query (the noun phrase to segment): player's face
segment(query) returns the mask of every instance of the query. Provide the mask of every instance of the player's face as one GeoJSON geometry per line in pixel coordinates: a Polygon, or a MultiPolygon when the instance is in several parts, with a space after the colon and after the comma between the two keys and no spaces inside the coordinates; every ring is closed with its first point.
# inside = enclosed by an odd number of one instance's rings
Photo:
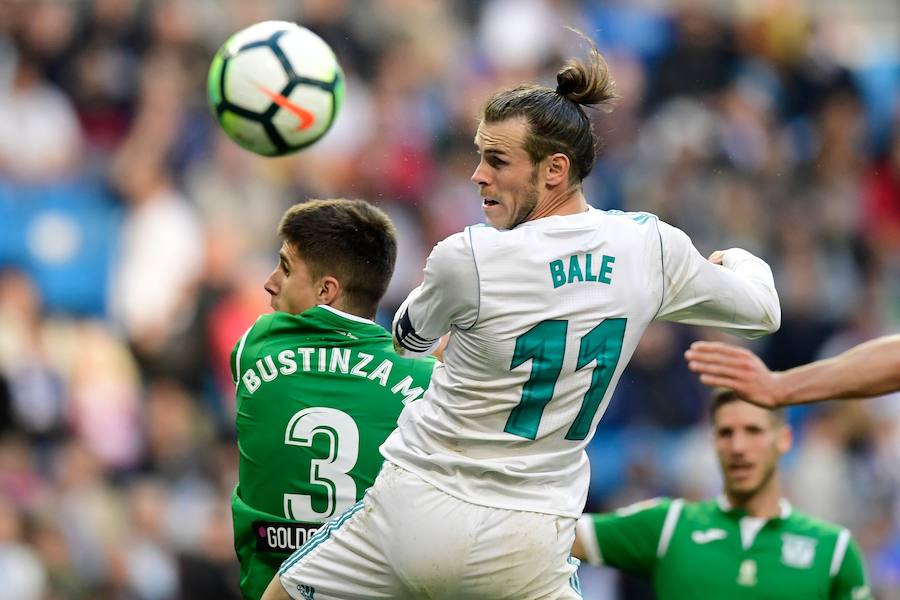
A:
{"type": "Polygon", "coordinates": [[[306,264],[286,241],[280,250],[278,264],[266,281],[264,287],[271,296],[271,305],[274,310],[294,314],[298,314],[319,304],[319,294],[320,286],[314,281],[306,264]]]}
{"type": "Polygon", "coordinates": [[[790,430],[786,425],[776,420],[770,411],[743,401],[736,400],[720,406],[714,415],[714,429],[715,447],[721,468],[725,490],[732,497],[749,499],[770,485],[776,485],[775,475],[780,457],[789,450],[791,442],[790,430]]]}
{"type": "Polygon", "coordinates": [[[523,145],[529,126],[524,118],[515,118],[495,123],[481,123],[476,134],[475,143],[481,158],[471,180],[479,186],[483,210],[487,220],[492,226],[503,229],[510,229],[526,221],[540,201],[540,186],[538,180],[538,166],[533,164],[523,145]]]}

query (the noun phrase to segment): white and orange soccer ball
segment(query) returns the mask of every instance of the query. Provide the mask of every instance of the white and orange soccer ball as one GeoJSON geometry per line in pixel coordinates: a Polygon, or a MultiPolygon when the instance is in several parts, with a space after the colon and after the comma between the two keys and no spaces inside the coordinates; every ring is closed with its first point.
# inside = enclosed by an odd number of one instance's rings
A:
{"type": "Polygon", "coordinates": [[[265,21],[250,26],[236,33],[225,42],[215,55],[208,76],[208,101],[221,127],[233,140],[246,149],[264,156],[278,156],[294,152],[313,144],[329,130],[341,106],[344,92],[344,75],[335,55],[327,43],[311,31],[294,23],[283,21],[265,21]]]}

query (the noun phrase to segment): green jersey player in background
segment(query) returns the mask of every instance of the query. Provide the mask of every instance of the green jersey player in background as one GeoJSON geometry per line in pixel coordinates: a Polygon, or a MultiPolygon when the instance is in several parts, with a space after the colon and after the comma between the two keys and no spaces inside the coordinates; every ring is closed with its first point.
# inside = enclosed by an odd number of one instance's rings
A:
{"type": "Polygon", "coordinates": [[[791,432],[782,412],[765,409],[741,400],[732,390],[719,390],[714,397],[712,409],[714,443],[724,482],[724,494],[717,499],[699,503],[667,498],[647,501],[607,514],[584,515],[579,521],[573,555],[594,564],[603,564],[649,578],[660,600],[734,600],[764,598],[771,600],[871,600],[859,549],[847,529],[814,519],[793,509],[781,495],[777,461],[791,447],[791,432]]]}
{"type": "Polygon", "coordinates": [[[232,498],[235,546],[241,567],[240,584],[244,598],[258,600],[283,560],[304,542],[327,520],[357,502],[372,484],[383,462],[378,448],[394,428],[403,406],[419,397],[429,383],[434,359],[414,360],[399,357],[393,350],[391,334],[371,320],[391,278],[396,256],[394,227],[382,211],[363,201],[314,200],[289,208],[278,227],[283,241],[277,266],[264,285],[276,312],[260,316],[236,344],[231,356],[231,369],[236,386],[239,481],[232,498]]]}

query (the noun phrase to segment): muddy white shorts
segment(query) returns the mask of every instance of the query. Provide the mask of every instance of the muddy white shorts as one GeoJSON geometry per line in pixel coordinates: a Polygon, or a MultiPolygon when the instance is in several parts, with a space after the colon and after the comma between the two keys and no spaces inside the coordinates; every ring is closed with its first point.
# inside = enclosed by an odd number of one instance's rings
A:
{"type": "Polygon", "coordinates": [[[386,461],[375,483],[362,500],[320,528],[318,532],[282,564],[279,573],[281,583],[292,598],[300,600],[338,600],[386,598],[553,600],[582,598],[576,572],[578,561],[568,556],[574,539],[575,519],[545,514],[479,506],[456,498],[386,461]]]}

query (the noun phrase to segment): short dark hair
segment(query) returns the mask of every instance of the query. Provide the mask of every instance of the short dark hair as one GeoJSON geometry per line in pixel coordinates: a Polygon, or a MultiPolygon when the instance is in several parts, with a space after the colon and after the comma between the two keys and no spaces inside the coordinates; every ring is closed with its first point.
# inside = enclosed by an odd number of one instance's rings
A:
{"type": "Polygon", "coordinates": [[[598,143],[591,122],[581,105],[597,107],[609,104],[616,96],[614,83],[611,79],[607,63],[592,40],[576,31],[590,45],[588,62],[572,58],[557,73],[557,86],[555,90],[543,86],[527,85],[497,92],[488,99],[482,109],[480,117],[483,122],[494,123],[517,117],[524,117],[529,125],[529,131],[523,146],[534,164],[553,153],[562,153],[568,156],[572,165],[569,181],[577,184],[588,175],[593,167],[598,143]]]}
{"type": "Polygon", "coordinates": [[[346,309],[353,314],[369,317],[374,315],[391,279],[396,259],[397,248],[395,227],[385,213],[373,205],[363,200],[333,199],[320,200],[314,199],[293,206],[286,211],[279,225],[279,234],[306,263],[314,279],[330,274],[338,280],[342,287],[346,309]]]}
{"type": "MultiPolygon", "coordinates": [[[[719,387],[714,389],[711,393],[710,400],[710,418],[713,422],[716,413],[723,405],[736,401],[745,401],[733,389],[719,387]]],[[[767,409],[769,412],[774,424],[779,426],[786,423],[786,413],[782,407],[777,409],[767,409]]]]}

